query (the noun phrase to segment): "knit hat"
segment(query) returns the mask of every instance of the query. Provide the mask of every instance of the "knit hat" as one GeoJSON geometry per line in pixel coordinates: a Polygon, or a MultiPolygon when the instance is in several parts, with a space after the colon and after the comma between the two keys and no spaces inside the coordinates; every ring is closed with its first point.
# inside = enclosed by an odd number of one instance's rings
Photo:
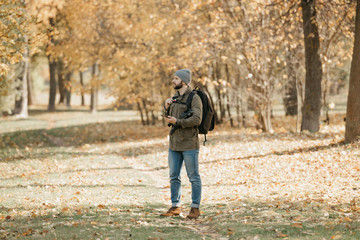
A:
{"type": "Polygon", "coordinates": [[[175,76],[179,77],[185,84],[189,85],[191,81],[191,74],[190,69],[183,69],[179,70],[175,72],[175,76]]]}

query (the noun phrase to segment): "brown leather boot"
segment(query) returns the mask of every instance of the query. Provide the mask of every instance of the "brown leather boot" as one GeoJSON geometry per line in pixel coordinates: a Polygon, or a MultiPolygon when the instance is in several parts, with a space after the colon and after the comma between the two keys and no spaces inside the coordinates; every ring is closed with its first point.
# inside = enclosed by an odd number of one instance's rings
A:
{"type": "Polygon", "coordinates": [[[200,213],[199,208],[191,208],[189,215],[186,217],[189,219],[197,219],[200,215],[200,213]]]}
{"type": "Polygon", "coordinates": [[[180,215],[181,211],[181,207],[171,207],[167,212],[160,215],[161,216],[167,217],[171,216],[175,216],[180,215]]]}

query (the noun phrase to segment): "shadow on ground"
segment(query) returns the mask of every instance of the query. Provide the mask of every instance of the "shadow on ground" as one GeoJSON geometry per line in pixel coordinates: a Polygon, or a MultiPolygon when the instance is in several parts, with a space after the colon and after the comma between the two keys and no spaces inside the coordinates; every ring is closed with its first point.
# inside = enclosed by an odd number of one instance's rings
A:
{"type": "Polygon", "coordinates": [[[47,239],[67,239],[71,238],[82,239],[86,238],[147,239],[272,239],[280,238],[293,239],[360,239],[360,223],[356,220],[359,216],[358,212],[352,210],[350,205],[339,205],[329,206],[325,203],[317,202],[310,202],[305,200],[296,202],[252,202],[240,201],[232,203],[203,204],[201,208],[201,217],[196,220],[189,220],[185,218],[190,209],[183,207],[183,215],[173,217],[160,217],[160,214],[166,211],[168,206],[158,203],[149,203],[129,205],[110,205],[102,204],[92,205],[62,206],[62,207],[44,204],[41,209],[28,209],[20,208],[14,209],[0,208],[0,214],[5,217],[2,221],[2,229],[0,237],[5,238],[27,237],[47,239]]]}
{"type": "Polygon", "coordinates": [[[157,126],[143,126],[138,123],[138,121],[122,121],[120,122],[115,122],[95,123],[66,127],[62,127],[49,129],[29,130],[2,134],[0,140],[0,150],[6,148],[17,148],[22,149],[28,147],[36,148],[51,147],[59,147],[80,146],[86,144],[111,142],[132,141],[137,141],[166,137],[168,132],[168,128],[157,126]]]}

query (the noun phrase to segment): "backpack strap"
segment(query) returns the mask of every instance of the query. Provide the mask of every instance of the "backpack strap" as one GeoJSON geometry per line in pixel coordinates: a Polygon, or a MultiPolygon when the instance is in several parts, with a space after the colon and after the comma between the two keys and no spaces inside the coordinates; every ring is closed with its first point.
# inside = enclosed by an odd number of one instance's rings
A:
{"type": "Polygon", "coordinates": [[[196,93],[195,94],[194,89],[189,95],[187,99],[186,104],[188,109],[191,109],[191,103],[193,98],[196,93]]]}

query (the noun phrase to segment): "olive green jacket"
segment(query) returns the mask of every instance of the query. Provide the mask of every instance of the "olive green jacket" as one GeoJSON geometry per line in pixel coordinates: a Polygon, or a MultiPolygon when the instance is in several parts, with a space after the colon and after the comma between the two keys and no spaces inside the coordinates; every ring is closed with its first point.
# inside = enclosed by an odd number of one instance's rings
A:
{"type": "Polygon", "coordinates": [[[177,119],[175,126],[181,127],[172,134],[170,134],[170,139],[169,144],[170,149],[174,151],[184,151],[197,150],[200,148],[199,139],[198,135],[199,133],[197,126],[199,126],[202,120],[202,104],[201,100],[199,96],[195,94],[192,100],[191,105],[191,110],[193,111],[193,115],[191,117],[184,119],[180,119],[181,114],[187,110],[186,102],[189,95],[192,90],[189,86],[182,97],[179,93],[178,90],[174,96],[177,97],[178,101],[186,104],[182,104],[174,102],[170,105],[169,114],[177,119]]]}

